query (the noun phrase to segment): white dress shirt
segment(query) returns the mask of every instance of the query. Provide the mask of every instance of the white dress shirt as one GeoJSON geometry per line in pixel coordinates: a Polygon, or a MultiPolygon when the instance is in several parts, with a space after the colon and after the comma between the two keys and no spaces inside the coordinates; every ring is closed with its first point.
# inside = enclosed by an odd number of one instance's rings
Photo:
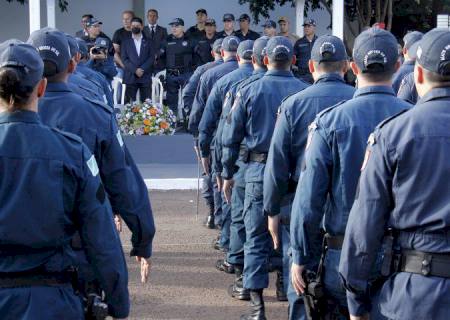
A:
{"type": "Polygon", "coordinates": [[[142,41],[142,37],[143,39],[142,33],[141,33],[137,35],[134,34],[132,35],[135,46],[136,47],[137,55],[140,56],[140,52],[142,41]]]}

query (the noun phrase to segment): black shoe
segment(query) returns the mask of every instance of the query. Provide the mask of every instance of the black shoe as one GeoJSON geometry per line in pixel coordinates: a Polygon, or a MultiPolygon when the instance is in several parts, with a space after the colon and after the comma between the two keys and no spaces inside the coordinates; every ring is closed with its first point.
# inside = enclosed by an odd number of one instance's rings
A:
{"type": "Polygon", "coordinates": [[[207,218],[205,225],[208,229],[214,229],[216,228],[214,220],[214,215],[209,215],[207,218]]]}
{"type": "Polygon", "coordinates": [[[236,299],[245,301],[249,301],[250,299],[250,291],[247,289],[243,287],[243,282],[242,275],[239,275],[241,276],[235,278],[235,280],[233,284],[229,286],[228,291],[229,296],[236,299]]]}
{"type": "Polygon", "coordinates": [[[226,261],[225,259],[221,259],[216,261],[216,269],[219,269],[217,270],[222,271],[229,274],[234,274],[235,272],[234,266],[226,261]]]}
{"type": "Polygon", "coordinates": [[[284,290],[284,285],[283,276],[282,272],[278,271],[277,271],[276,290],[276,296],[278,301],[288,301],[286,293],[284,290]]]}
{"type": "Polygon", "coordinates": [[[263,296],[263,289],[258,289],[260,290],[250,290],[251,310],[251,312],[240,317],[240,320],[267,320],[265,314],[265,310],[263,296]]]}
{"type": "Polygon", "coordinates": [[[227,253],[228,252],[228,248],[224,247],[221,246],[220,243],[219,237],[218,239],[214,239],[212,243],[212,248],[216,250],[220,251],[224,253],[227,253]]]}

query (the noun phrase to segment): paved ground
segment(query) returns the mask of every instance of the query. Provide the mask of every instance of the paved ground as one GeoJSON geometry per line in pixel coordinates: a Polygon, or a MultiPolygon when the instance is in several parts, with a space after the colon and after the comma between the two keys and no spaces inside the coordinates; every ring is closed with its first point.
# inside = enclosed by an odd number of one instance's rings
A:
{"type": "MultiPolygon", "coordinates": [[[[170,320],[181,319],[204,320],[237,320],[242,312],[246,311],[248,307],[248,302],[238,302],[227,296],[226,287],[233,281],[233,276],[219,272],[214,267],[215,261],[222,256],[209,245],[217,233],[201,226],[199,221],[195,221],[195,205],[196,193],[192,191],[152,191],[150,196],[157,225],[157,234],[154,245],[153,267],[149,284],[143,285],[139,282],[140,277],[137,263],[133,260],[128,259],[132,311],[129,319],[147,319],[170,320]]],[[[274,279],[271,280],[271,289],[265,291],[267,314],[268,319],[287,319],[287,304],[275,301],[274,279]]],[[[122,235],[125,252],[129,253],[130,245],[130,235],[127,230],[122,235]]],[[[203,220],[206,209],[201,207],[199,220],[203,220]]]]}

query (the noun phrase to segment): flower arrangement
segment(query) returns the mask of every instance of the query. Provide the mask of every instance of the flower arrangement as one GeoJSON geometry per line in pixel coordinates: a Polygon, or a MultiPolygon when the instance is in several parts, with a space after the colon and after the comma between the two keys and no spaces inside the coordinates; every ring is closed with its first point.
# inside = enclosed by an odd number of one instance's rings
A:
{"type": "Polygon", "coordinates": [[[141,103],[136,102],[126,105],[117,116],[119,127],[122,134],[127,135],[173,135],[175,131],[176,118],[172,111],[166,106],[157,103],[153,103],[148,98],[145,102],[141,103]]]}

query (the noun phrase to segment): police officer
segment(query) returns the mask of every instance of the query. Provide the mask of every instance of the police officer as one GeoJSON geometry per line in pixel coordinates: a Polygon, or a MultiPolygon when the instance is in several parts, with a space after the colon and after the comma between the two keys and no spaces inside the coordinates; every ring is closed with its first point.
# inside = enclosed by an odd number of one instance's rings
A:
{"type": "MultiPolygon", "coordinates": [[[[234,36],[230,36],[223,39],[221,52],[224,62],[220,65],[208,70],[201,76],[199,85],[197,89],[189,119],[189,124],[188,129],[194,137],[194,142],[197,147],[198,141],[198,126],[201,120],[206,103],[215,83],[221,78],[227,74],[238,68],[238,64],[236,55],[239,44],[239,39],[234,36]]],[[[222,210],[222,206],[224,206],[226,212],[230,207],[225,203],[223,203],[221,193],[217,188],[215,176],[210,179],[212,179],[214,190],[215,216],[220,220],[215,221],[217,225],[221,225],[222,210]]],[[[223,247],[216,243],[214,247],[218,248],[223,247]]],[[[201,158],[199,152],[197,152],[199,158],[201,158]]],[[[225,211],[225,216],[227,215],[225,211]]]]}
{"type": "MultiPolygon", "coordinates": [[[[244,246],[246,236],[243,215],[245,192],[245,182],[244,177],[247,164],[243,162],[246,157],[245,143],[242,143],[239,157],[236,163],[237,168],[233,176],[234,183],[232,192],[231,203],[230,245],[226,258],[220,269],[230,274],[233,270],[235,274],[235,282],[229,286],[228,291],[230,296],[239,300],[250,300],[249,291],[243,287],[244,246]]],[[[230,126],[224,128],[224,124],[233,104],[236,93],[246,87],[254,84],[257,80],[261,79],[267,70],[263,60],[264,60],[266,46],[269,38],[264,36],[254,41],[252,62],[254,71],[252,75],[245,79],[232,85],[223,104],[223,108],[216,134],[215,143],[215,160],[213,163],[213,170],[216,172],[219,189],[222,189],[222,165],[221,161],[222,155],[222,131],[230,126]]]]}
{"type": "Polygon", "coordinates": [[[295,54],[297,58],[297,62],[295,68],[295,75],[299,78],[306,82],[313,83],[313,79],[308,67],[308,61],[310,60],[312,47],[317,38],[315,34],[316,22],[312,19],[307,19],[303,25],[304,29],[304,36],[295,43],[294,48],[295,54]]]}
{"type": "Polygon", "coordinates": [[[185,84],[189,79],[192,74],[193,57],[194,49],[194,44],[184,35],[184,21],[180,18],[176,18],[170,23],[172,34],[168,36],[167,41],[164,46],[167,74],[166,78],[167,84],[167,102],[169,107],[180,122],[180,118],[178,115],[178,104],[179,90],[183,88],[185,84]]]}
{"type": "Polygon", "coordinates": [[[195,50],[195,56],[196,64],[200,66],[213,60],[213,56],[211,54],[211,50],[213,43],[217,40],[216,23],[214,19],[207,19],[205,23],[205,32],[194,41],[196,41],[195,50]]]}
{"type": "MultiPolygon", "coordinates": [[[[206,173],[216,175],[211,169],[211,163],[216,161],[211,153],[211,143],[214,147],[215,134],[222,110],[222,106],[231,85],[242,79],[251,75],[253,71],[253,67],[251,61],[253,50],[253,40],[247,40],[240,43],[237,50],[237,57],[239,68],[229,73],[216,82],[207,100],[206,106],[199,125],[199,147],[202,165],[206,173]]],[[[222,210],[222,217],[221,239],[220,240],[221,246],[229,247],[230,231],[230,225],[231,221],[230,210],[222,210]]],[[[224,260],[222,259],[216,265],[220,270],[224,260]]]]}
{"type": "Polygon", "coordinates": [[[122,217],[133,234],[131,256],[136,256],[141,263],[142,271],[148,270],[152,251],[152,242],[155,231],[153,217],[146,186],[138,171],[136,166],[127,149],[118,130],[114,113],[108,106],[96,100],[92,100],[85,96],[80,96],[72,92],[67,85],[68,74],[73,71],[74,65],[69,53],[67,40],[63,33],[56,31],[37,30],[31,34],[28,42],[37,48],[44,62],[44,75],[48,81],[46,94],[39,102],[39,115],[42,122],[51,127],[60,129],[79,135],[94,154],[99,166],[99,171],[114,212],[122,217]]]}
{"type": "Polygon", "coordinates": [[[110,40],[106,38],[98,37],[95,42],[95,44],[90,50],[90,59],[86,65],[91,68],[95,71],[99,72],[104,75],[110,84],[117,73],[117,70],[114,64],[113,56],[107,53],[111,45],[110,40]]]}
{"type": "Polygon", "coordinates": [[[118,318],[127,318],[129,311],[129,296],[127,286],[127,271],[120,240],[114,228],[111,208],[102,186],[95,159],[87,148],[77,136],[44,126],[37,115],[37,100],[45,94],[46,80],[42,78],[44,66],[35,48],[26,44],[2,43],[0,49],[0,147],[2,174],[0,181],[0,195],[2,206],[0,231],[1,235],[0,272],[0,313],[9,319],[84,319],[82,305],[72,286],[73,268],[72,258],[74,254],[69,241],[77,230],[83,239],[83,247],[93,266],[105,292],[109,315],[118,318]]]}
{"type": "Polygon", "coordinates": [[[196,17],[197,21],[196,25],[192,26],[186,30],[186,35],[192,39],[194,39],[201,38],[205,33],[205,28],[208,17],[207,11],[205,9],[201,8],[196,11],[196,17]]]}
{"type": "Polygon", "coordinates": [[[298,295],[304,292],[305,284],[302,273],[306,269],[313,271],[319,260],[322,240],[321,232],[322,220],[326,234],[325,236],[326,250],[321,253],[324,257],[323,270],[323,281],[328,305],[327,314],[345,320],[348,316],[345,293],[339,282],[338,271],[339,259],[348,215],[354,200],[361,166],[364,156],[364,146],[371,132],[379,122],[403,110],[411,108],[409,104],[395,97],[392,87],[392,76],[399,66],[396,38],[390,32],[377,28],[371,28],[356,37],[353,53],[352,69],[358,80],[358,89],[352,99],[322,111],[310,126],[304,159],[291,213],[291,241],[293,262],[291,272],[292,283],[298,295]]]}
{"type": "Polygon", "coordinates": [[[260,37],[259,33],[256,32],[250,29],[250,26],[251,20],[248,14],[242,14],[239,18],[239,20],[240,30],[236,31],[236,35],[241,41],[250,40],[255,40],[259,38],[260,37]]]}
{"type": "MultiPolygon", "coordinates": [[[[183,90],[183,107],[185,114],[190,114],[192,107],[192,105],[201,76],[208,70],[217,66],[223,63],[223,60],[221,54],[222,43],[223,39],[219,39],[214,42],[211,53],[214,57],[214,61],[198,67],[197,68],[191,77],[183,90]]],[[[215,212],[213,185],[210,175],[203,174],[202,179],[202,195],[206,202],[209,211],[208,216],[205,222],[205,226],[211,229],[215,229],[214,210],[215,212]]]]}
{"type": "Polygon", "coordinates": [[[292,45],[288,38],[276,36],[270,39],[267,45],[267,55],[264,59],[269,71],[252,86],[249,86],[238,92],[228,119],[229,130],[223,130],[223,152],[222,161],[223,165],[224,189],[227,201],[230,201],[230,196],[235,164],[239,154],[240,145],[244,138],[249,152],[248,159],[248,165],[245,177],[246,185],[245,189],[244,218],[246,233],[246,240],[244,248],[244,287],[250,290],[252,309],[250,313],[242,316],[241,320],[255,320],[266,319],[263,298],[263,289],[268,287],[269,278],[268,273],[268,263],[270,243],[270,238],[267,227],[267,217],[264,213],[262,201],[263,191],[263,175],[271,138],[275,124],[277,110],[283,98],[305,88],[304,84],[293,76],[290,70],[291,64],[295,62],[292,45]]]}
{"type": "Polygon", "coordinates": [[[270,38],[276,36],[277,34],[276,23],[272,20],[266,20],[262,26],[264,29],[264,35],[270,38]]]}
{"type": "Polygon", "coordinates": [[[423,37],[423,33],[417,31],[413,31],[406,34],[403,39],[404,44],[403,49],[403,55],[405,59],[404,63],[402,64],[400,68],[395,74],[393,78],[393,88],[395,93],[397,94],[399,90],[400,85],[403,80],[405,76],[414,71],[414,66],[416,58],[418,45],[416,45],[419,40],[423,37]]]}
{"type": "Polygon", "coordinates": [[[404,77],[400,85],[397,97],[408,102],[415,105],[418,100],[418,95],[415,83],[414,82],[414,72],[410,73],[404,77]]]}
{"type": "Polygon", "coordinates": [[[435,29],[426,34],[421,41],[415,69],[416,84],[420,99],[417,105],[408,112],[395,116],[379,125],[369,140],[361,175],[359,191],[350,214],[341,256],[340,273],[345,285],[350,312],[354,319],[364,319],[374,305],[370,302],[368,276],[377,254],[381,250],[383,235],[388,228],[392,229],[394,252],[390,252],[395,261],[383,261],[383,265],[398,267],[388,270],[389,276],[382,287],[379,306],[383,315],[391,319],[449,319],[448,299],[450,292],[450,184],[450,164],[448,157],[450,138],[450,49],[450,33],[446,30],[435,29]]]}
{"type": "Polygon", "coordinates": [[[228,36],[232,36],[237,35],[235,30],[234,29],[235,19],[234,15],[230,13],[226,13],[223,17],[224,30],[218,33],[218,38],[224,38],[228,36]]]}
{"type": "Polygon", "coordinates": [[[351,99],[355,91],[353,87],[346,85],[343,77],[348,68],[348,58],[344,43],[338,38],[334,36],[320,36],[313,46],[309,67],[315,81],[314,85],[286,99],[281,105],[277,123],[273,135],[264,176],[264,209],[269,216],[269,230],[272,236],[275,248],[283,248],[283,283],[289,299],[289,319],[299,319],[304,315],[303,302],[289,284],[289,277],[290,263],[288,253],[290,242],[289,228],[291,204],[299,178],[308,134],[308,126],[319,112],[341,101],[351,99]]]}

